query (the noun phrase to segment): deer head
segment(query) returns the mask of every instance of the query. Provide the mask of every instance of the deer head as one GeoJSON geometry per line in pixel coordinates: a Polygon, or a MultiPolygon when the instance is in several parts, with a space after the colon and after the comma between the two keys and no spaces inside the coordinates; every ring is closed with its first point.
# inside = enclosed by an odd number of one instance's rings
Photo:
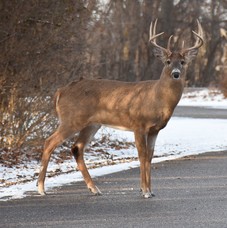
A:
{"type": "Polygon", "coordinates": [[[160,46],[156,43],[156,38],[162,35],[164,32],[157,34],[156,35],[157,18],[154,23],[154,26],[151,22],[150,29],[150,36],[149,40],[150,42],[154,47],[154,55],[161,60],[164,64],[164,72],[168,71],[170,73],[164,74],[167,75],[171,75],[173,79],[180,79],[185,73],[188,65],[196,56],[198,52],[198,49],[202,46],[204,41],[203,38],[203,32],[202,27],[198,20],[197,19],[198,28],[198,32],[192,31],[193,33],[196,37],[197,38],[195,43],[193,47],[188,48],[184,48],[184,41],[181,50],[177,52],[175,51],[171,51],[170,48],[171,40],[173,36],[172,35],[170,36],[168,41],[167,48],[164,48],[160,46]]]}

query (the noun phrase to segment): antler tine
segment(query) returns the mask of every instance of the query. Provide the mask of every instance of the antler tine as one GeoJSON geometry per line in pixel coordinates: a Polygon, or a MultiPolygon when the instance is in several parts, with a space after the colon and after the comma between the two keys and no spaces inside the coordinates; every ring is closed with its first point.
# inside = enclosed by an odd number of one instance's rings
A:
{"type": "Polygon", "coordinates": [[[150,29],[149,36],[149,40],[150,42],[152,35],[153,37],[153,22],[151,20],[150,29]]]}
{"type": "Polygon", "coordinates": [[[149,42],[150,42],[155,46],[163,50],[167,50],[166,49],[160,46],[156,43],[156,38],[162,35],[163,34],[165,33],[163,32],[162,32],[158,34],[156,34],[157,18],[154,23],[154,27],[153,24],[153,22],[151,22],[150,27],[150,33],[149,42]]]}
{"type": "Polygon", "coordinates": [[[170,46],[173,35],[171,35],[168,40],[167,49],[168,50],[170,50],[170,46]]]}
{"type": "Polygon", "coordinates": [[[201,41],[203,45],[204,39],[203,41],[204,33],[202,27],[198,19],[197,20],[197,21],[199,32],[198,32],[200,36],[202,39],[201,41]]]}
{"type": "Polygon", "coordinates": [[[156,44],[156,38],[164,33],[165,32],[162,32],[158,34],[156,34],[156,30],[157,20],[156,18],[154,25],[153,27],[153,22],[151,22],[150,27],[150,34],[149,41],[156,44]]]}
{"type": "MultiPolygon", "coordinates": [[[[156,33],[157,19],[156,19],[154,23],[153,31],[152,35],[154,36],[156,33]]],[[[156,42],[156,39],[153,40],[156,42]]]]}
{"type": "Polygon", "coordinates": [[[185,42],[183,40],[182,42],[182,49],[184,49],[184,46],[185,42]]]}
{"type": "Polygon", "coordinates": [[[198,19],[197,18],[198,32],[197,34],[195,31],[192,31],[193,33],[197,38],[197,39],[194,46],[185,50],[185,51],[189,51],[194,49],[199,48],[203,45],[204,41],[203,36],[203,30],[201,25],[198,19]]]}
{"type": "Polygon", "coordinates": [[[194,31],[192,31],[194,35],[195,34],[197,36],[196,43],[197,46],[200,42],[200,38],[199,40],[198,36],[202,37],[203,36],[203,32],[201,26],[201,25],[198,20],[197,18],[198,32],[197,33],[194,31]]]}

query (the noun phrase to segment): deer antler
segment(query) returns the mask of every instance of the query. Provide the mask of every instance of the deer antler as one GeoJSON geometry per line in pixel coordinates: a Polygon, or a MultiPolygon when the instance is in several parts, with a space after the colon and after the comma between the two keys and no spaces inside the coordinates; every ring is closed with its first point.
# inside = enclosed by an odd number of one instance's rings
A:
{"type": "Polygon", "coordinates": [[[192,31],[193,33],[197,38],[197,39],[194,46],[191,47],[184,50],[183,52],[187,52],[192,50],[200,48],[203,44],[204,43],[203,34],[203,30],[201,25],[198,19],[197,18],[198,32],[197,34],[195,31],[192,31]]]}
{"type": "Polygon", "coordinates": [[[156,43],[156,38],[162,35],[163,34],[165,33],[163,32],[162,32],[158,34],[156,34],[157,18],[154,23],[154,27],[153,24],[153,22],[151,22],[150,29],[150,33],[149,42],[155,46],[156,47],[164,51],[170,53],[168,52],[172,52],[170,50],[170,46],[171,40],[173,36],[171,35],[169,38],[168,42],[167,49],[160,46],[156,43]]]}

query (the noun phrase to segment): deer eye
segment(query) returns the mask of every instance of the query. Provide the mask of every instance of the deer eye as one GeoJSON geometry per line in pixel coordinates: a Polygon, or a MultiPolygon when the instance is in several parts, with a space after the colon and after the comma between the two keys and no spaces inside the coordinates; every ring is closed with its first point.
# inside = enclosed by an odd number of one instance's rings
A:
{"type": "Polygon", "coordinates": [[[172,61],[168,60],[166,62],[169,66],[171,62],[172,61]]]}
{"type": "Polygon", "coordinates": [[[181,60],[181,65],[184,65],[185,63],[185,61],[183,60],[181,60]]]}

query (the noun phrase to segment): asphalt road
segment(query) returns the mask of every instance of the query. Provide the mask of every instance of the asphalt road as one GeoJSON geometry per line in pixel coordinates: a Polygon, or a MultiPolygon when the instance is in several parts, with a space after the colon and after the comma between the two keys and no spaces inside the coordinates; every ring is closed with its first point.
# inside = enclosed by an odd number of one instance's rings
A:
{"type": "Polygon", "coordinates": [[[200,107],[182,106],[177,106],[175,109],[173,116],[182,117],[202,118],[212,118],[212,119],[216,118],[223,119],[227,119],[227,109],[220,109],[205,107],[200,107]]]}
{"type": "MultiPolygon", "coordinates": [[[[6,202],[0,202],[0,227],[91,227],[159,227],[177,228],[188,227],[204,227],[227,228],[227,151],[222,152],[209,153],[198,156],[187,157],[182,159],[154,164],[152,169],[153,185],[153,189],[156,196],[150,199],[143,199],[139,192],[139,169],[137,168],[97,178],[95,182],[103,193],[103,196],[93,196],[86,188],[84,182],[77,182],[71,185],[55,189],[46,196],[42,197],[33,192],[28,194],[29,196],[20,200],[14,200],[6,202]]],[[[189,108],[184,109],[178,108],[175,115],[191,116],[188,113],[194,113],[195,117],[209,117],[213,112],[209,115],[209,110],[202,110],[194,109],[194,112],[189,108]]],[[[225,117],[225,110],[216,113],[216,118],[225,117]]]]}

